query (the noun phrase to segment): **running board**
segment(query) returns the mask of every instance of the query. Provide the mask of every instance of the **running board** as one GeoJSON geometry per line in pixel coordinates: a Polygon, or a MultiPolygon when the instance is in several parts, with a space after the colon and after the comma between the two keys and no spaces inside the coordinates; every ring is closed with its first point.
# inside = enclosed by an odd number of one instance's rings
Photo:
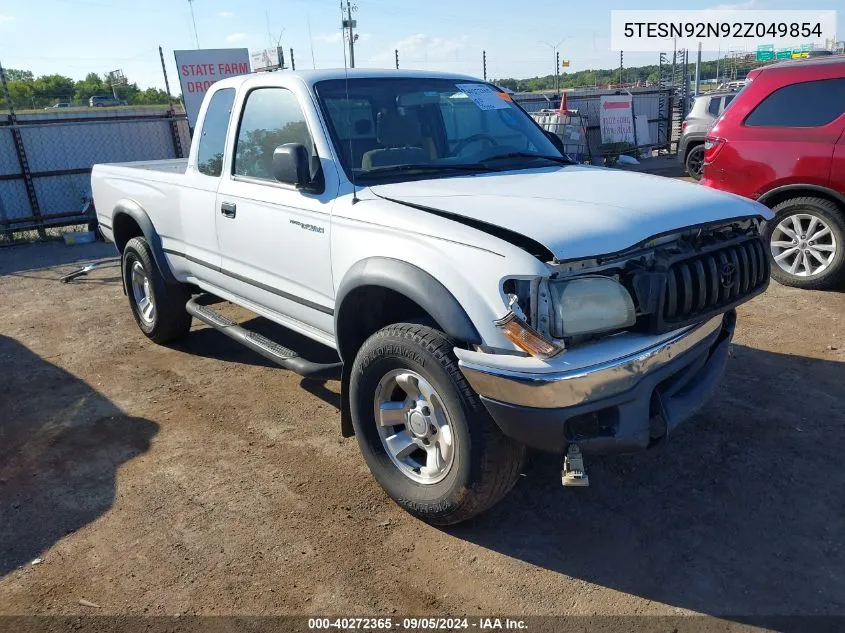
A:
{"type": "Polygon", "coordinates": [[[227,318],[221,315],[212,308],[199,302],[202,296],[190,298],[186,305],[186,311],[194,317],[211,327],[282,367],[298,374],[304,378],[323,381],[328,380],[340,379],[342,366],[342,362],[332,363],[315,363],[302,358],[298,353],[271,340],[262,335],[244,328],[227,318]]]}

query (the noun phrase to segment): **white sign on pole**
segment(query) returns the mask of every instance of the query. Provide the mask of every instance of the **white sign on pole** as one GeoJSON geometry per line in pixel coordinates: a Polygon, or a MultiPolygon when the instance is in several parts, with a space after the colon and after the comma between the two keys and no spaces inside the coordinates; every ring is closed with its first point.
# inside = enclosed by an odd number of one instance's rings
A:
{"type": "Polygon", "coordinates": [[[197,118],[203,98],[211,85],[224,78],[246,74],[250,73],[250,59],[248,49],[212,49],[180,50],[174,51],[182,91],[183,99],[189,123],[192,128],[196,126],[197,118]]]}
{"type": "Polygon", "coordinates": [[[600,126],[602,143],[613,143],[622,142],[635,143],[634,130],[634,123],[632,113],[632,99],[630,95],[617,95],[613,96],[600,96],[600,126]]]}
{"type": "Polygon", "coordinates": [[[278,68],[280,65],[278,48],[271,48],[258,51],[251,52],[252,66],[253,71],[257,71],[272,68],[278,68]]]}

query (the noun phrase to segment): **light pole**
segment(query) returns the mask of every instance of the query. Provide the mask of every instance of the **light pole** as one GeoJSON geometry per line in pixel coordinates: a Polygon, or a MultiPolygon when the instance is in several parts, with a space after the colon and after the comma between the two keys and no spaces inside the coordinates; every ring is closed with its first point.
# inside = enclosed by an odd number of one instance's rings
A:
{"type": "Polygon", "coordinates": [[[188,0],[188,4],[189,4],[192,21],[195,38],[196,45],[198,50],[200,47],[198,37],[197,29],[194,15],[193,4],[193,0],[188,0]]]}
{"type": "Polygon", "coordinates": [[[559,78],[558,55],[558,49],[560,46],[567,38],[562,38],[557,44],[553,45],[548,42],[544,41],[540,42],[552,49],[553,53],[553,61],[555,68],[555,92],[559,94],[559,78]]]}

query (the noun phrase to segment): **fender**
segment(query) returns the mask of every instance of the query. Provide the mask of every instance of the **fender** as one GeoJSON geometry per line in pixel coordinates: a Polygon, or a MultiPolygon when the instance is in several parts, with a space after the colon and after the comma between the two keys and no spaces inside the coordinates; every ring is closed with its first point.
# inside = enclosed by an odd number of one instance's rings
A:
{"type": "Polygon", "coordinates": [[[342,328],[344,301],[352,290],[365,286],[379,286],[395,291],[409,298],[426,311],[445,332],[454,339],[471,344],[478,344],[482,343],[480,335],[464,309],[451,292],[439,281],[427,272],[416,266],[400,260],[382,257],[374,257],[360,260],[348,270],[341,282],[336,295],[335,307],[335,332],[339,334],[342,328]]]}
{"type": "MultiPolygon", "coordinates": [[[[410,299],[426,311],[447,334],[457,340],[474,344],[481,344],[481,337],[466,312],[451,292],[440,282],[427,272],[416,266],[400,260],[381,257],[373,257],[359,261],[349,269],[339,285],[335,303],[335,335],[339,340],[345,316],[344,303],[350,293],[357,288],[368,286],[379,286],[395,291],[410,299]]],[[[345,360],[338,339],[338,352],[344,361],[341,382],[341,431],[344,438],[354,436],[348,393],[352,362],[351,358],[345,360]]]]}
{"type": "Polygon", "coordinates": [[[160,237],[154,227],[147,213],[137,202],[127,199],[118,201],[112,215],[112,227],[116,226],[118,215],[128,215],[137,223],[151,249],[154,261],[162,277],[169,283],[178,283],[168,264],[164,253],[160,237]]]}
{"type": "Polygon", "coordinates": [[[790,191],[803,191],[823,193],[837,201],[845,207],[845,195],[837,191],[820,185],[804,184],[791,184],[777,187],[766,192],[759,197],[757,201],[768,206],[767,201],[779,196],[790,191]]]}

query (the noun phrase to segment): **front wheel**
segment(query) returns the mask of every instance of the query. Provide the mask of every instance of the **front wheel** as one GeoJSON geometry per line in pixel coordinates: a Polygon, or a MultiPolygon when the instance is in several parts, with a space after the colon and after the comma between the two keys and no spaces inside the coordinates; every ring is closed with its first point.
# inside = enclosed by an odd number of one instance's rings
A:
{"type": "Polygon", "coordinates": [[[845,220],[842,209],[829,200],[811,197],[797,197],[780,203],[773,208],[774,219],[766,224],[766,232],[773,262],[772,277],[782,284],[807,289],[828,289],[840,283],[845,275],[845,220]]]}
{"type": "Polygon", "coordinates": [[[703,143],[692,148],[687,154],[685,162],[687,174],[697,180],[702,179],[703,170],[704,156],[705,152],[703,143]]]}
{"type": "Polygon", "coordinates": [[[450,342],[442,332],[427,326],[403,323],[384,327],[366,341],[355,358],[350,384],[350,400],[353,423],[361,451],[375,479],[398,504],[414,515],[432,524],[447,525],[464,521],[484,511],[504,497],[517,481],[524,457],[524,446],[503,435],[461,373],[450,342]]]}

